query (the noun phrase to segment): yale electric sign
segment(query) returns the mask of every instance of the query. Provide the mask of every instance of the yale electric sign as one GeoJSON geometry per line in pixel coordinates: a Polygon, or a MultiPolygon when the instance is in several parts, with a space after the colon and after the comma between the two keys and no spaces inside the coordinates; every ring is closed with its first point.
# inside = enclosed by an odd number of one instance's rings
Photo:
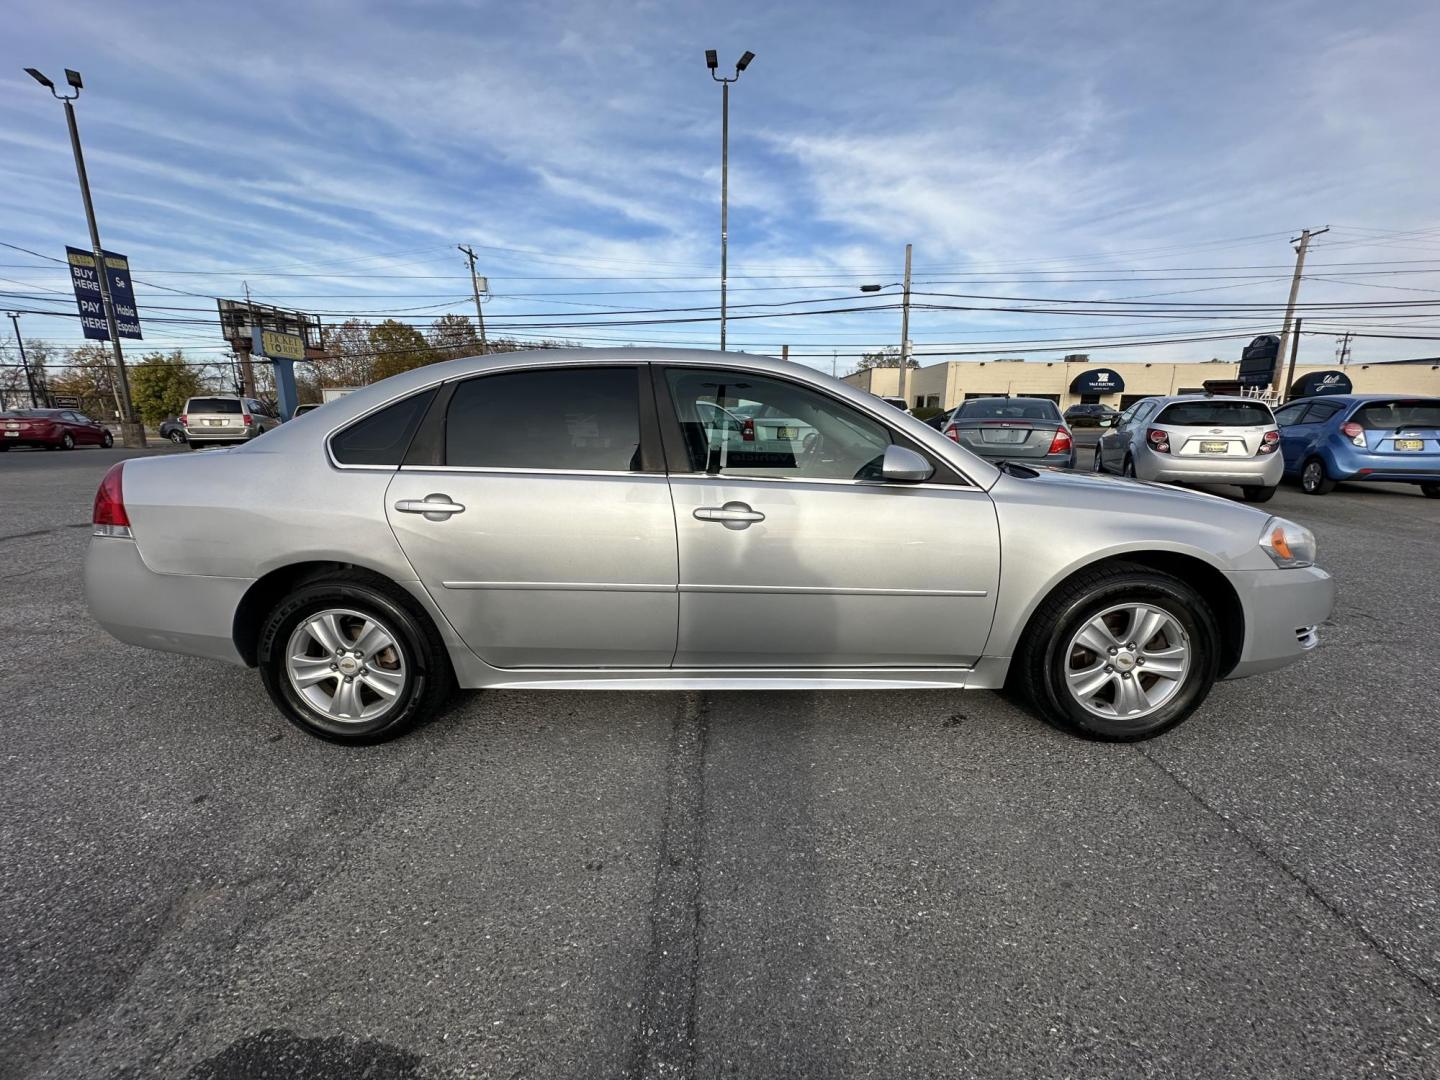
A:
{"type": "Polygon", "coordinates": [[[278,331],[260,329],[256,331],[256,351],[259,355],[274,359],[305,360],[305,341],[302,336],[278,331]]]}

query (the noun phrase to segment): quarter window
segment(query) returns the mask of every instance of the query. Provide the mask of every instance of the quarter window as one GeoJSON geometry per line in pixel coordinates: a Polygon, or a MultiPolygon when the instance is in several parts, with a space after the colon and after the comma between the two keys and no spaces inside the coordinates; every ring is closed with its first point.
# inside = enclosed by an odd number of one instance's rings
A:
{"type": "Polygon", "coordinates": [[[639,373],[635,367],[598,368],[578,367],[513,372],[469,379],[456,387],[448,409],[445,432],[445,461],[448,466],[569,471],[640,471],[639,373]]]}
{"type": "Polygon", "coordinates": [[[345,465],[397,466],[402,462],[411,441],[435,393],[433,388],[395,403],[365,417],[336,435],[331,440],[331,451],[336,461],[345,465]]]}
{"type": "Polygon", "coordinates": [[[888,428],[864,414],[825,395],[785,381],[743,372],[677,368],[666,371],[666,379],[682,432],[692,471],[767,478],[879,480],[885,449],[892,442],[888,428]]]}

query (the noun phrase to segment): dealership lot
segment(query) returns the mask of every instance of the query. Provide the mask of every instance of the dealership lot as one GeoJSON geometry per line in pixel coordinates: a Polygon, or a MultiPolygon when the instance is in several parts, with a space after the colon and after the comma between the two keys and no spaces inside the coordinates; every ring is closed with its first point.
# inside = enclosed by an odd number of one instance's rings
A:
{"type": "Polygon", "coordinates": [[[274,713],[254,672],[122,647],[88,621],[78,580],[93,493],[103,471],[123,450],[0,457],[0,633],[5,731],[0,816],[0,1076],[389,1076],[1335,1076],[1440,1074],[1440,705],[1440,658],[1432,628],[1440,602],[1440,504],[1409,488],[1357,485],[1314,499],[1286,485],[1265,508],[1313,528],[1341,595],[1319,654],[1278,674],[1219,686],[1201,713],[1162,740],[1131,747],[1084,744],[1049,730],[1000,696],[984,693],[462,694],[442,719],[395,743],[355,752],[309,740],[274,713]]]}

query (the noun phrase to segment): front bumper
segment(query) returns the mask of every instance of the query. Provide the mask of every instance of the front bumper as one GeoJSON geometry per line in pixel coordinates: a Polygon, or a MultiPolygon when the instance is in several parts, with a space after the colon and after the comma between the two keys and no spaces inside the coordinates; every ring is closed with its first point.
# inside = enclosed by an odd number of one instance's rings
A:
{"type": "Polygon", "coordinates": [[[1319,644],[1319,629],[1333,611],[1336,590],[1334,579],[1318,567],[1293,569],[1231,571],[1224,573],[1240,598],[1245,620],[1244,640],[1240,660],[1224,677],[1234,679],[1278,669],[1296,661],[1319,644]]]}
{"type": "Polygon", "coordinates": [[[1134,457],[1136,475],[1143,480],[1168,483],[1225,484],[1274,487],[1281,482],[1285,461],[1279,452],[1241,457],[1158,454],[1144,447],[1134,457]]]}
{"type": "Polygon", "coordinates": [[[154,649],[245,664],[233,641],[235,611],[252,581],[247,579],[156,574],[144,564],[134,540],[120,537],[93,537],[86,557],[84,572],[85,599],[92,615],[104,630],[122,642],[154,649]]]}

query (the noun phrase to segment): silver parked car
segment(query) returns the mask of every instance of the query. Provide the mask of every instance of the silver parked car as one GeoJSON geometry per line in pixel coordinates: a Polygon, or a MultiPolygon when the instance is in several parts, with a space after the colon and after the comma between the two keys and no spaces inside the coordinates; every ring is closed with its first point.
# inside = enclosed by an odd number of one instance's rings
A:
{"type": "Polygon", "coordinates": [[[1112,472],[1157,482],[1240,485],[1246,502],[1269,501],[1281,479],[1284,467],[1278,426],[1268,404],[1255,398],[1186,395],[1143,399],[1121,413],[1112,427],[1102,433],[1094,456],[1094,472],[1112,472]]]}
{"type": "Polygon", "coordinates": [[[1335,592],[1304,527],[1212,496],[1104,477],[990,464],[869,394],[795,363],[738,354],[675,350],[579,349],[491,355],[422,367],[359,390],[310,417],[226,454],[134,458],[112,468],[98,490],[85,576],[88,605],[104,629],[125,642],[257,667],[272,699],[289,719],[318,736],[352,744],[392,737],[436,708],[451,687],[654,689],[1016,688],[1053,724],[1096,739],[1140,740],[1180,722],[1202,702],[1214,681],[1278,669],[1313,648],[1335,592]],[[811,429],[806,439],[747,442],[714,417],[744,401],[763,404],[811,429]]]}
{"type": "Polygon", "coordinates": [[[1043,398],[994,398],[973,399],[965,402],[952,411],[941,429],[945,436],[984,458],[1064,468],[1075,468],[1076,453],[1072,435],[1055,403],[1043,398]]]}
{"type": "Polygon", "coordinates": [[[210,395],[189,398],[184,412],[179,419],[191,448],[248,441],[276,428],[281,422],[264,403],[257,400],[235,395],[210,395]]]}

